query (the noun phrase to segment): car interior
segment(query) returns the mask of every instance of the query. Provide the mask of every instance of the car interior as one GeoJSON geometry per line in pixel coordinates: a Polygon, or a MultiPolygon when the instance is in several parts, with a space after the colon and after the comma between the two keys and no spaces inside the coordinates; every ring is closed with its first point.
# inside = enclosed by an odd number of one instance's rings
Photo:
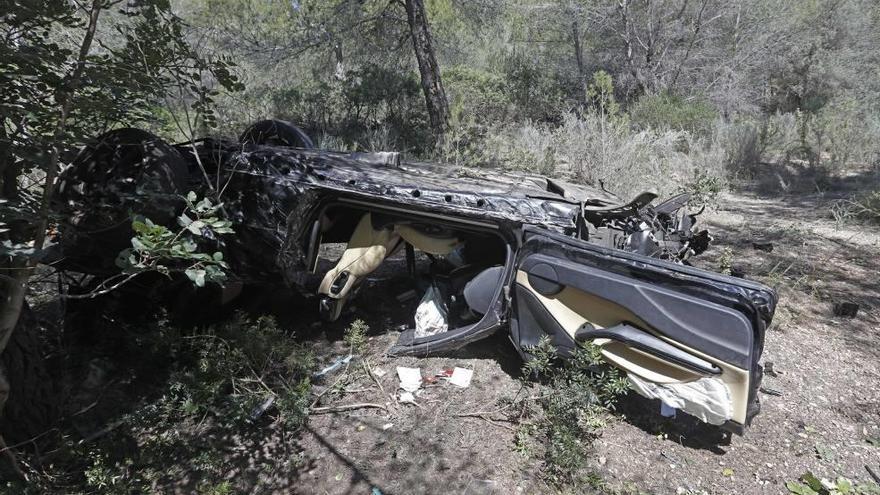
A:
{"type": "MultiPolygon", "coordinates": [[[[503,270],[509,255],[507,245],[498,234],[470,225],[457,225],[453,219],[437,219],[393,212],[355,208],[345,205],[334,205],[324,208],[316,222],[318,234],[314,242],[319,246],[344,241],[345,247],[341,254],[334,253],[335,264],[323,274],[318,288],[321,316],[331,321],[339,318],[346,304],[355,296],[365,280],[390,258],[404,254],[406,261],[405,270],[415,296],[421,298],[410,328],[412,338],[429,340],[479,322],[489,310],[502,284],[503,270]]],[[[317,270],[317,256],[312,262],[313,271],[317,270]]]]}

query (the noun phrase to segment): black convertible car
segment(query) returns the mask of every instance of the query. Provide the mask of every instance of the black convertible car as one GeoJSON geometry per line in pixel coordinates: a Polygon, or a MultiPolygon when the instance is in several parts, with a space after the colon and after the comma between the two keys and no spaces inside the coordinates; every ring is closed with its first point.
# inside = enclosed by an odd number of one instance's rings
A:
{"type": "Polygon", "coordinates": [[[407,271],[423,294],[412,328],[404,332],[391,352],[400,355],[425,355],[453,350],[507,327],[515,347],[524,355],[543,336],[548,336],[564,356],[587,340],[600,346],[606,361],[624,370],[637,392],[739,433],[757,413],[763,340],[778,298],[773,290],[757,283],[696,269],[686,262],[709,247],[709,233],[695,228],[696,215],[687,211],[688,196],[680,195],[655,204],[656,194],[645,192],[626,202],[605,191],[532,175],[400,161],[398,153],[347,153],[318,150],[301,130],[283,121],[263,121],[252,126],[236,141],[206,139],[172,146],[144,131],[123,128],[106,133],[85,148],[59,181],[57,208],[64,213],[59,242],[66,268],[99,276],[114,274],[116,253],[130,245],[132,212],[171,226],[183,206],[181,197],[190,191],[219,197],[236,233],[224,246],[233,273],[249,283],[283,283],[317,295],[319,310],[326,319],[338,318],[343,307],[357,292],[360,282],[390,257],[405,254],[407,271]],[[318,274],[319,286],[307,287],[308,274],[317,270],[319,253],[328,243],[345,243],[334,266],[318,274]],[[428,261],[428,270],[419,270],[416,257],[428,261]]]}

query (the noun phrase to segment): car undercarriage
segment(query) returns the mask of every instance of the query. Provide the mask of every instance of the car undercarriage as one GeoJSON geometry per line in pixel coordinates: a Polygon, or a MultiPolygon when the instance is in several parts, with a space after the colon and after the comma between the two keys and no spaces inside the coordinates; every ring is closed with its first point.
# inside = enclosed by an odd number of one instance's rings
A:
{"type": "Polygon", "coordinates": [[[403,331],[390,354],[422,356],[455,350],[507,327],[512,343],[524,358],[542,338],[549,338],[563,357],[585,342],[600,346],[605,361],[625,371],[637,393],[675,405],[707,422],[740,432],[757,413],[764,331],[771,321],[777,300],[775,291],[756,283],[689,267],[688,260],[709,248],[710,234],[696,227],[698,213],[687,211],[687,193],[656,203],[657,195],[646,191],[627,202],[604,190],[534,175],[400,160],[398,153],[347,153],[316,150],[307,135],[290,123],[263,120],[245,131],[238,141],[206,139],[172,146],[143,131],[120,128],[97,138],[60,177],[56,209],[63,213],[56,255],[58,267],[105,278],[119,271],[113,262],[118,252],[130,246],[132,214],[173,225],[188,191],[218,199],[236,234],[220,241],[237,284],[283,284],[315,298],[316,308],[327,321],[339,318],[371,274],[388,258],[404,256],[413,297],[422,297],[410,327],[403,331]],[[329,245],[344,245],[326,260],[329,245]]]}

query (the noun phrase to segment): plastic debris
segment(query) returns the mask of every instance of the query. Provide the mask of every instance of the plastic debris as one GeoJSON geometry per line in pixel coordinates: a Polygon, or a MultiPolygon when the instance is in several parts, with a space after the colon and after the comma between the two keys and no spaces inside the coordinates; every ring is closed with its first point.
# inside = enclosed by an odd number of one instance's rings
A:
{"type": "Polygon", "coordinates": [[[709,424],[718,425],[722,424],[733,417],[733,409],[730,391],[727,385],[717,377],[704,377],[692,382],[680,383],[660,384],[647,381],[630,372],[628,376],[632,389],[641,395],[650,399],[658,399],[662,400],[661,415],[666,410],[662,407],[681,410],[709,424]]]}
{"type": "Polygon", "coordinates": [[[393,423],[387,423],[382,426],[383,431],[384,431],[388,430],[393,427],[393,423]]]}
{"type": "Polygon", "coordinates": [[[252,421],[256,421],[271,407],[275,400],[275,395],[270,396],[261,403],[252,409],[248,418],[252,421]]]}
{"type": "Polygon", "coordinates": [[[350,354],[347,356],[338,358],[330,365],[317,372],[312,375],[313,378],[320,378],[326,375],[335,371],[345,364],[351,361],[354,356],[350,354]]]}
{"type": "Polygon", "coordinates": [[[402,391],[399,396],[399,399],[398,399],[400,403],[410,403],[415,404],[415,397],[412,392],[402,391]]]}
{"type": "Polygon", "coordinates": [[[473,374],[473,370],[464,368],[456,367],[453,371],[449,379],[449,383],[462,388],[466,388],[469,387],[473,374]]]}
{"type": "Polygon", "coordinates": [[[438,290],[432,285],[427,289],[418,306],[415,313],[415,337],[420,338],[434,335],[448,331],[447,313],[438,290]]]}
{"type": "Polygon", "coordinates": [[[400,388],[407,392],[413,393],[420,388],[422,381],[421,371],[420,368],[397,367],[396,369],[400,383],[400,388]]]}
{"type": "Polygon", "coordinates": [[[675,418],[677,410],[673,407],[661,401],[660,408],[660,414],[664,417],[675,418]]]}

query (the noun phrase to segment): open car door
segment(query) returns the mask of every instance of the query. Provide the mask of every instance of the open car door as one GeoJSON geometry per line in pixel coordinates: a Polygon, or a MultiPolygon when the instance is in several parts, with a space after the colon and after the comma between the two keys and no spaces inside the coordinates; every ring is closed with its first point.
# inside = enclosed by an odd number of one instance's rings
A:
{"type": "Polygon", "coordinates": [[[645,396],[658,399],[710,423],[721,425],[740,434],[760,409],[756,394],[763,374],[759,361],[763,346],[764,332],[771,320],[777,300],[776,292],[763,285],[633,253],[601,247],[535,227],[525,227],[522,247],[517,256],[513,290],[512,339],[524,353],[544,335],[549,336],[561,354],[570,353],[580,342],[591,342],[599,346],[606,361],[626,372],[634,390],[645,396]]]}

